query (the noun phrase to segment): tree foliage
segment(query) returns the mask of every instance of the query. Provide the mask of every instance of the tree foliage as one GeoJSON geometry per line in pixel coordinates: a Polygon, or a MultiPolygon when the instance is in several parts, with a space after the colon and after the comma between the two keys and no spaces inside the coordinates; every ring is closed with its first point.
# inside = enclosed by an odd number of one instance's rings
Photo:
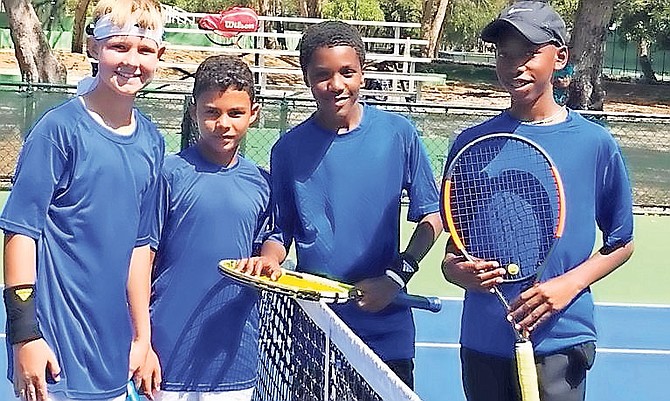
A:
{"type": "Polygon", "coordinates": [[[229,8],[233,6],[253,7],[253,1],[245,0],[164,0],[160,3],[181,8],[190,12],[211,13],[215,13],[229,8]]]}
{"type": "Polygon", "coordinates": [[[325,0],[322,4],[322,12],[324,18],[329,18],[347,20],[359,20],[384,21],[384,14],[378,0],[325,0]]]}
{"type": "Polygon", "coordinates": [[[380,5],[383,12],[385,21],[402,22],[420,22],[422,13],[421,5],[421,1],[417,0],[380,0],[380,5]]]}
{"type": "Polygon", "coordinates": [[[580,0],[554,0],[550,2],[551,5],[556,11],[564,20],[569,32],[573,29],[577,10],[580,2],[580,0]]]}
{"type": "Polygon", "coordinates": [[[619,0],[615,5],[613,18],[617,29],[617,33],[629,41],[655,43],[659,48],[670,49],[670,2],[666,1],[648,0],[619,0]]]}
{"type": "Polygon", "coordinates": [[[41,22],[42,26],[45,31],[56,30],[63,30],[63,17],[65,17],[67,13],[66,2],[62,0],[33,0],[32,5],[39,20],[41,22]]]}
{"type": "Polygon", "coordinates": [[[478,39],[483,28],[498,15],[508,2],[507,0],[453,0],[449,8],[443,35],[444,45],[449,48],[459,50],[473,50],[478,48],[481,43],[478,39]]]}

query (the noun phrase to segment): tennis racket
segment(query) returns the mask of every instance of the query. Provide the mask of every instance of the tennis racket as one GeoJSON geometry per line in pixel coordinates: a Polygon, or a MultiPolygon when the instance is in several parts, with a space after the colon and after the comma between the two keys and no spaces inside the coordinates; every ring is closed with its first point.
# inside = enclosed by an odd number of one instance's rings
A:
{"type": "MultiPolygon", "coordinates": [[[[235,270],[239,261],[232,259],[219,261],[219,268],[220,272],[230,278],[241,283],[263,290],[279,293],[297,299],[312,301],[323,301],[329,303],[342,303],[359,299],[362,294],[354,286],[311,274],[289,270],[282,268],[282,274],[276,282],[265,276],[254,276],[235,270]]],[[[438,297],[427,297],[400,293],[392,303],[438,313],[441,309],[441,303],[438,297]]]]}
{"type": "MultiPolygon", "coordinates": [[[[563,231],[565,215],[565,203],[561,179],[551,158],[535,143],[523,137],[512,134],[488,134],[470,143],[457,153],[446,172],[442,189],[442,212],[454,244],[469,261],[479,260],[498,261],[506,270],[502,283],[525,282],[529,286],[535,283],[541,275],[546,261],[563,231]]],[[[512,323],[516,339],[515,351],[518,376],[523,401],[539,401],[539,389],[532,345],[527,333],[517,331],[512,323]]],[[[509,303],[499,288],[495,285],[491,290],[505,308],[505,314],[509,309],[509,303]]]]}

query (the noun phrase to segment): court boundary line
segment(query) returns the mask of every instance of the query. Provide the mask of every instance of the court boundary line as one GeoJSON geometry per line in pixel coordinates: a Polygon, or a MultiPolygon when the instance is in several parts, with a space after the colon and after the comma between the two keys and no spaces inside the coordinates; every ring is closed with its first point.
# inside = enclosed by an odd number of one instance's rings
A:
{"type": "MultiPolygon", "coordinates": [[[[666,308],[670,309],[670,304],[636,303],[610,302],[594,302],[594,306],[611,307],[629,307],[652,308],[659,308],[663,309],[666,308]]],[[[456,302],[464,302],[464,297],[442,296],[438,296],[439,299],[443,301],[456,302]]]]}
{"type": "MultiPolygon", "coordinates": [[[[622,348],[596,347],[597,353],[616,354],[645,355],[653,355],[670,356],[670,350],[656,349],[630,349],[622,348]]],[[[415,345],[418,348],[432,348],[455,349],[460,349],[461,345],[458,343],[448,343],[426,342],[416,342],[415,345]]]]}

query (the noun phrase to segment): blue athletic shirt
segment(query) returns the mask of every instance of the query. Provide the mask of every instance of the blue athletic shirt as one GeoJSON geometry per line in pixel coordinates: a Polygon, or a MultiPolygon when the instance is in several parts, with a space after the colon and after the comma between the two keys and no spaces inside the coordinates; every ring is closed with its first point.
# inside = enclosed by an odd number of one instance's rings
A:
{"type": "MultiPolygon", "coordinates": [[[[360,125],[348,133],[341,135],[322,129],[313,115],[282,137],[273,148],[271,159],[272,183],[279,210],[278,225],[287,248],[295,239],[297,258],[297,269],[350,283],[382,275],[399,253],[400,201],[402,191],[406,190],[410,199],[408,219],[417,223],[424,215],[439,211],[439,201],[435,181],[426,152],[413,125],[405,117],[365,105],[360,125]]],[[[384,360],[406,359],[414,356],[414,325],[410,308],[391,305],[378,313],[364,312],[354,302],[333,307],[340,317],[384,360]]]]}
{"type": "MultiPolygon", "coordinates": [[[[602,233],[604,245],[610,247],[627,244],[633,237],[632,193],[622,154],[612,135],[603,127],[587,120],[574,111],[570,111],[565,122],[548,126],[523,124],[505,112],[479,125],[463,131],[456,139],[449,153],[448,166],[458,150],[474,139],[489,133],[514,133],[530,139],[546,150],[555,163],[563,183],[566,201],[566,220],[563,234],[547,262],[540,281],[545,281],[569,271],[589,258],[593,252],[596,236],[596,225],[602,233]]],[[[503,307],[493,294],[466,290],[461,326],[461,345],[483,353],[512,358],[515,338],[503,307]]],[[[593,297],[589,288],[581,293],[564,309],[539,326],[533,333],[531,338],[537,354],[546,355],[582,343],[596,340],[593,297]]],[[[508,300],[515,299],[520,292],[520,285],[507,284],[500,287],[508,300]]]]}
{"type": "MultiPolygon", "coordinates": [[[[37,253],[36,303],[38,320],[46,341],[55,353],[62,369],[60,383],[48,385],[49,393],[60,393],[71,399],[98,399],[119,396],[126,391],[132,330],[126,295],[130,259],[133,248],[148,244],[159,171],[163,162],[164,142],[155,125],[135,109],[136,130],[129,136],[117,135],[93,119],[79,98],[74,98],[46,113],[29,132],[19,156],[13,188],[0,219],[0,226],[5,232],[23,234],[36,240],[37,253]]],[[[9,378],[12,378],[12,347],[8,344],[9,378]]]]}
{"type": "Polygon", "coordinates": [[[221,259],[250,258],[269,237],[271,224],[269,175],[247,159],[240,156],[234,166],[225,168],[204,160],[196,144],[178,154],[166,157],[159,194],[158,222],[152,235],[152,247],[158,247],[151,296],[152,344],[160,359],[163,376],[161,389],[169,391],[214,392],[246,389],[254,386],[257,372],[257,361],[259,312],[257,305],[258,295],[257,291],[236,283],[220,275],[217,266],[221,259]]]}

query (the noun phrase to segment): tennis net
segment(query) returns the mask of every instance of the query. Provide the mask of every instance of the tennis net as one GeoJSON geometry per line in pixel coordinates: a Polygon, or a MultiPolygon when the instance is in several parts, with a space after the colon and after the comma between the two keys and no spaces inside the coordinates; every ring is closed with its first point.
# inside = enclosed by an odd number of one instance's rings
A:
{"type": "Polygon", "coordinates": [[[414,393],[389,369],[384,362],[365,345],[326,305],[320,303],[294,300],[288,297],[263,291],[261,303],[260,356],[259,377],[254,396],[255,401],[387,401],[420,401],[419,397],[414,393]]]}

